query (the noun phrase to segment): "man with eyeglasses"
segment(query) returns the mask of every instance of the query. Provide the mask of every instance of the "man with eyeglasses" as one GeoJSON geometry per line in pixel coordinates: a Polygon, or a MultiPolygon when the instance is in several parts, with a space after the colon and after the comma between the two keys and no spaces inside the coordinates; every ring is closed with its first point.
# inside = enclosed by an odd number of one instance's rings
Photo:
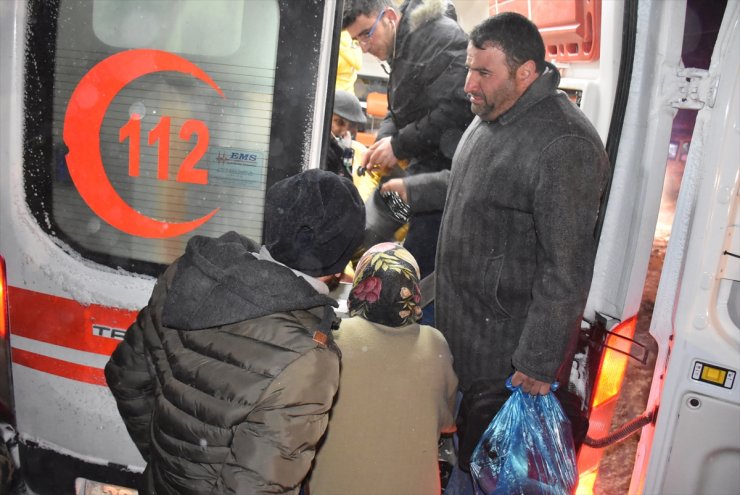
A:
{"type": "MultiPolygon", "coordinates": [[[[412,175],[449,169],[456,146],[463,132],[473,117],[463,89],[466,75],[465,63],[467,36],[457,22],[454,6],[448,0],[407,0],[399,7],[390,0],[346,0],[343,15],[343,26],[360,45],[363,51],[371,54],[390,67],[388,86],[389,112],[379,129],[375,143],[369,147],[363,162],[364,168],[392,176],[404,175],[397,165],[400,160],[409,160],[405,174],[412,175]]],[[[422,278],[433,271],[441,210],[425,210],[420,202],[413,210],[404,246],[419,262],[422,278]]]]}

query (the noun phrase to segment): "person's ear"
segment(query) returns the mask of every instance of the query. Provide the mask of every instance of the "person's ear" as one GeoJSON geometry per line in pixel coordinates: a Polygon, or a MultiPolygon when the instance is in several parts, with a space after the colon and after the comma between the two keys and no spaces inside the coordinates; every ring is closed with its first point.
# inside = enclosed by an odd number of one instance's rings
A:
{"type": "Polygon", "coordinates": [[[528,82],[532,80],[537,77],[536,66],[535,61],[529,60],[519,66],[517,70],[517,79],[528,82]]]}
{"type": "Polygon", "coordinates": [[[392,8],[388,8],[386,15],[387,18],[394,29],[396,28],[396,24],[399,19],[398,18],[398,14],[396,10],[392,8]]]}

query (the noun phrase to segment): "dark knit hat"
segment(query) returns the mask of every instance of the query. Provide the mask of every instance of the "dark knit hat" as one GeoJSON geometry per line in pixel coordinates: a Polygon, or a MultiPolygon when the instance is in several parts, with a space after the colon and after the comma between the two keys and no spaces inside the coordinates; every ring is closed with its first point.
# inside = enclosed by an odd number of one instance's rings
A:
{"type": "Polygon", "coordinates": [[[356,188],[350,180],[320,169],[311,169],[277,182],[267,191],[265,207],[265,228],[264,243],[274,259],[294,269],[312,276],[322,276],[341,272],[363,242],[365,224],[365,211],[363,202],[356,188]]]}

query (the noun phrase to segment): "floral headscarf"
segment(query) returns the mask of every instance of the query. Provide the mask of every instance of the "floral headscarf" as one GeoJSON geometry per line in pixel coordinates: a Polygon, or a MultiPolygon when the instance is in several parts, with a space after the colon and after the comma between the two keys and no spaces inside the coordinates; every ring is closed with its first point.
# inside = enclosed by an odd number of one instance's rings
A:
{"type": "Polygon", "coordinates": [[[360,259],[356,268],[352,289],[349,295],[348,304],[350,316],[360,316],[370,321],[388,326],[399,327],[418,321],[422,313],[419,303],[421,299],[419,285],[419,269],[415,259],[408,251],[394,243],[381,243],[370,248],[360,259]]]}

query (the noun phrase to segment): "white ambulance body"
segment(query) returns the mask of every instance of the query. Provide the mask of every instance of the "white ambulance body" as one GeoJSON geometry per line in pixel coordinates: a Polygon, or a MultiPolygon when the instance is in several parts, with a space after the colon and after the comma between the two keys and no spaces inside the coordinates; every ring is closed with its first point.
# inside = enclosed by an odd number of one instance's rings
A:
{"type": "MultiPolygon", "coordinates": [[[[168,0],[115,2],[107,0],[4,0],[0,4],[0,256],[3,262],[0,308],[0,414],[10,426],[9,444],[18,443],[22,471],[36,494],[72,492],[76,477],[132,487],[145,464],[128,436],[103,377],[103,367],[138,310],[146,304],[157,274],[180,253],[192,234],[216,235],[234,229],[261,240],[264,192],[269,185],[304,168],[320,166],[330,114],[341,2],[316,0],[168,0]]],[[[612,159],[613,174],[604,214],[592,286],[584,318],[584,348],[573,378],[594,438],[608,434],[626,361],[634,328],[648,268],[664,182],[672,123],[678,107],[698,110],[650,328],[659,350],[629,493],[736,493],[740,482],[740,393],[735,382],[740,363],[740,272],[739,139],[740,1],[728,0],[709,70],[694,70],[681,64],[681,46],[688,2],[681,0],[484,0],[480,19],[470,18],[480,0],[456,0],[466,25],[474,25],[488,13],[517,8],[535,21],[560,18],[561,26],[541,26],[549,52],[563,74],[562,86],[595,124],[612,159]],[[576,17],[587,30],[562,26],[576,17]]],[[[591,493],[603,449],[584,446],[579,455],[580,493],[591,493]]]]}

